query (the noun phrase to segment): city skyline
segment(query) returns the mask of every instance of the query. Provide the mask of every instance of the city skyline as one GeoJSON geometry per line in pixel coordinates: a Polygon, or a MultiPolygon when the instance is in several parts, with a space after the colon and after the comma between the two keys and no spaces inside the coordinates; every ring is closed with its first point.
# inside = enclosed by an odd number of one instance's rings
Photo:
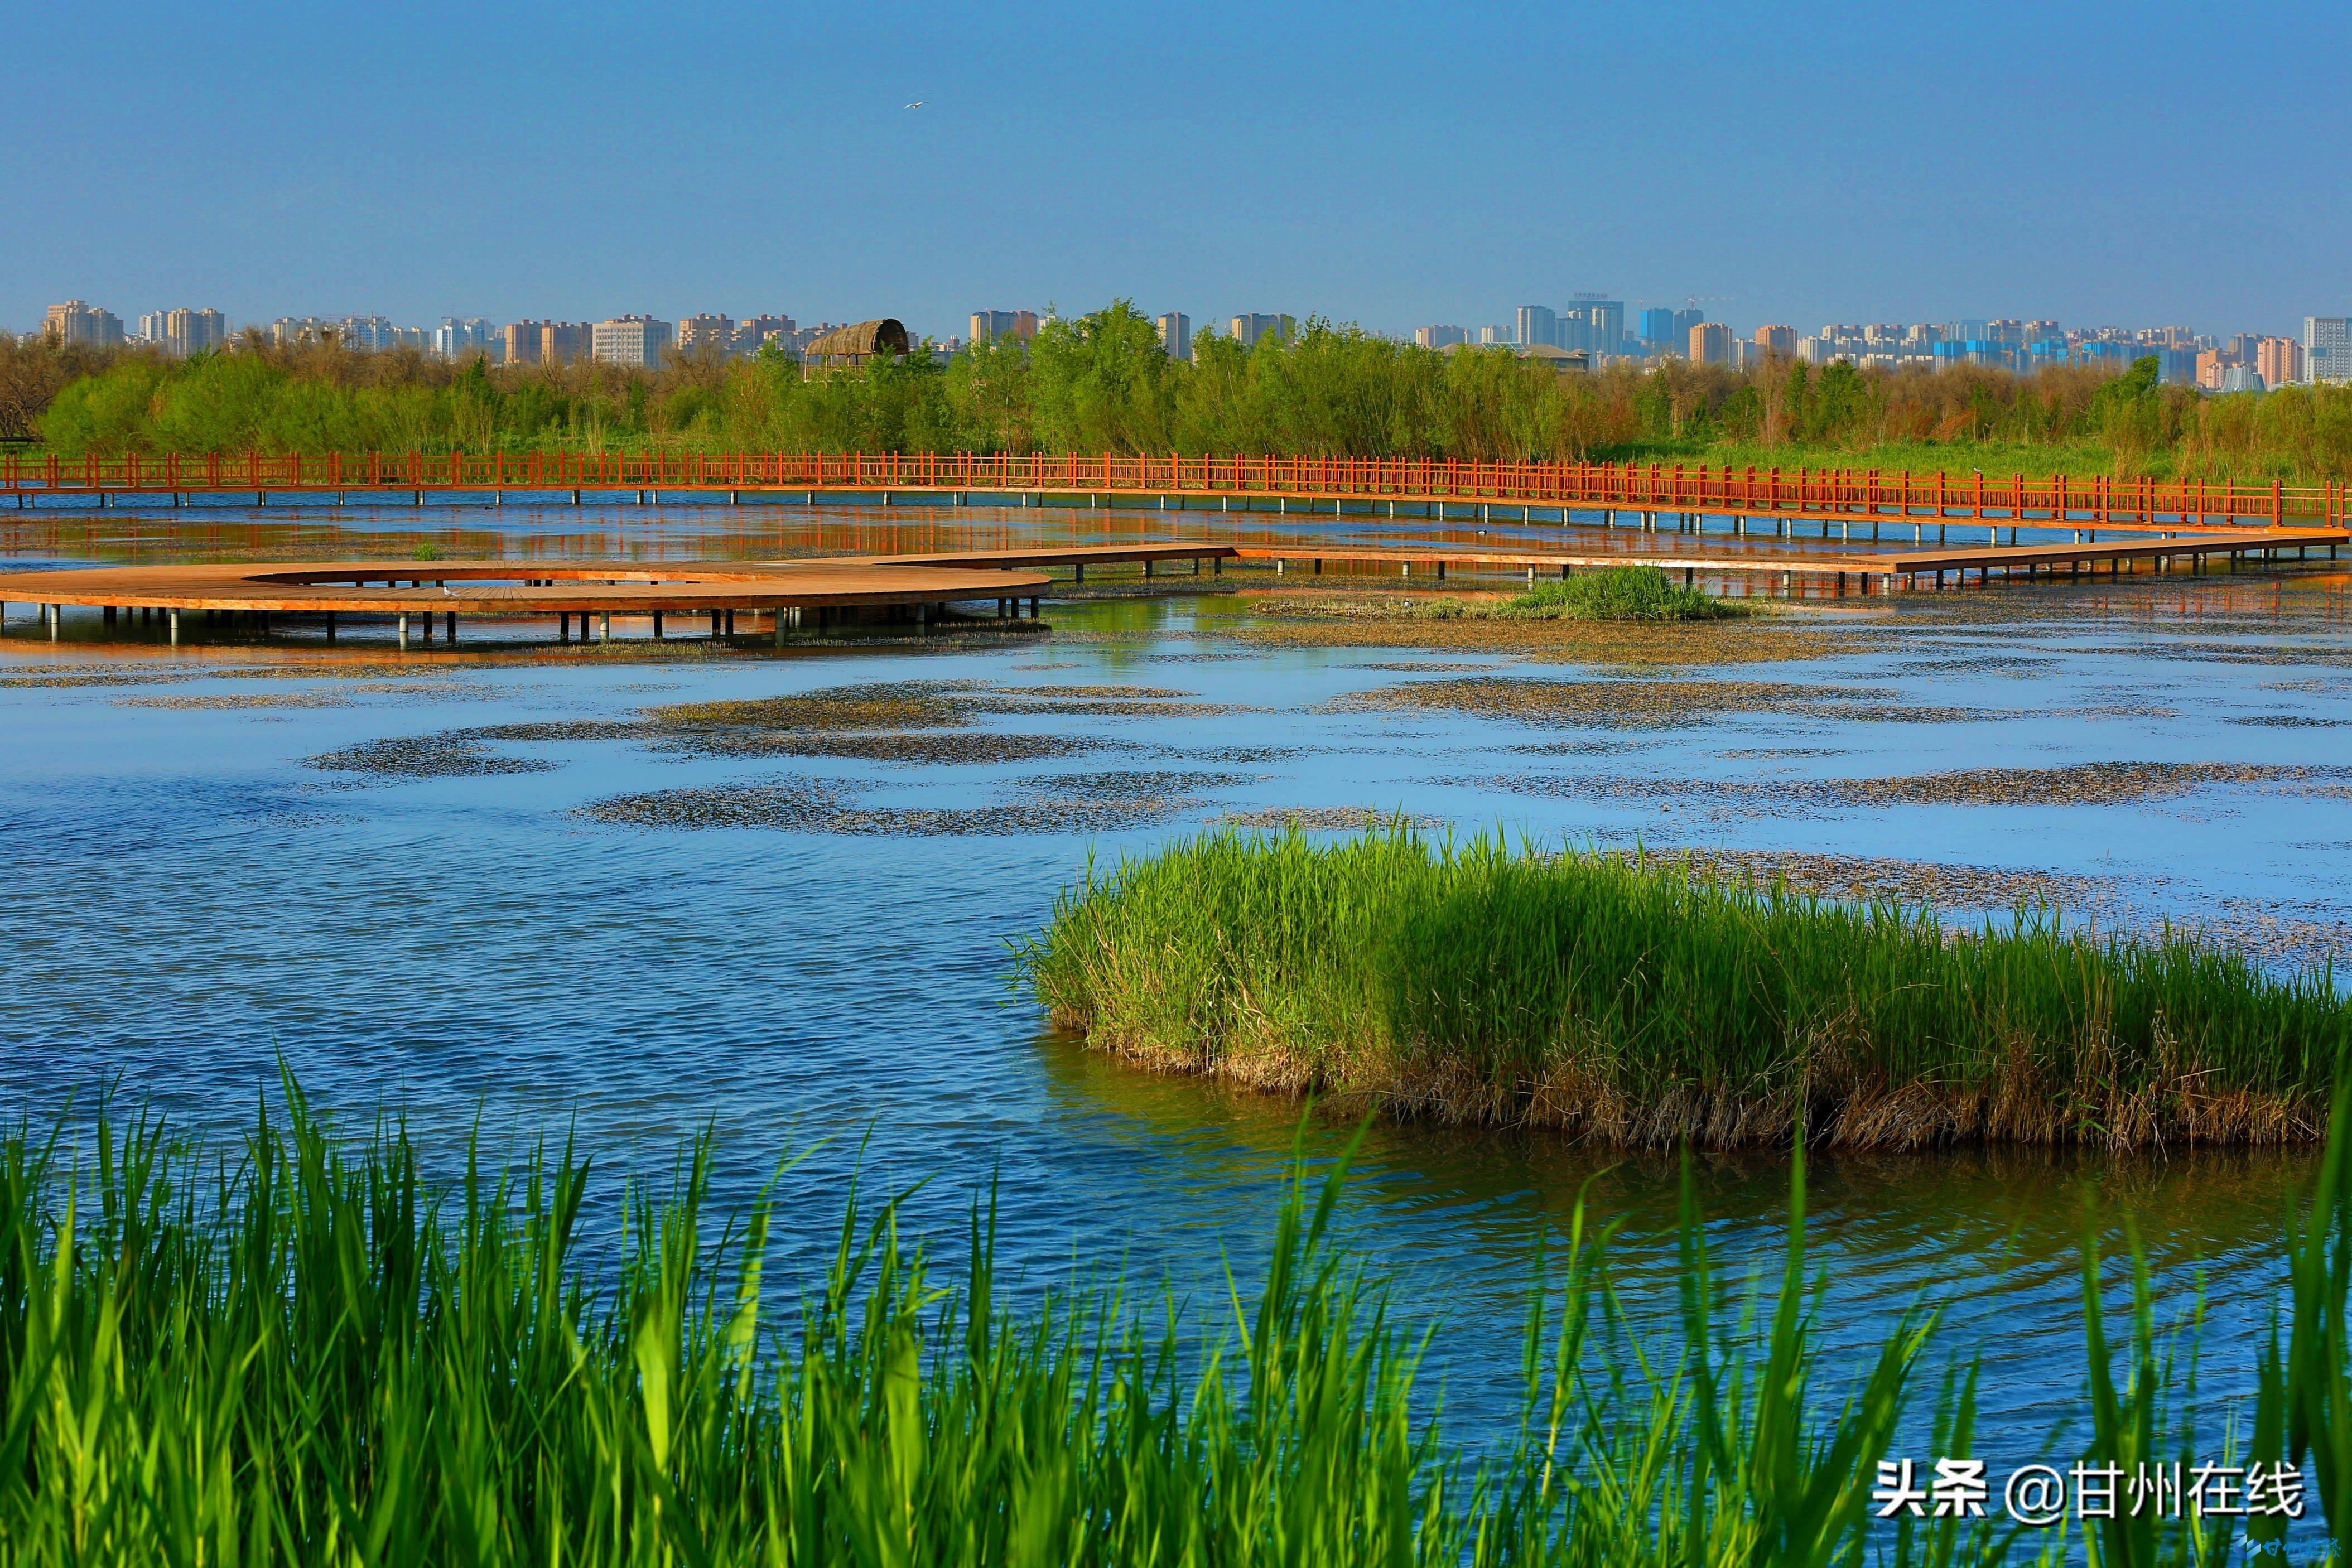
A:
{"type": "Polygon", "coordinates": [[[678,318],[721,299],[784,299],[808,318],[855,319],[878,299],[922,333],[954,334],[977,298],[1081,308],[1118,295],[1207,320],[1303,303],[1391,335],[1579,287],[1608,287],[1632,308],[1697,298],[1715,314],[1759,323],[2025,316],[2288,333],[2303,315],[2352,313],[2352,214],[2331,154],[2352,114],[2338,94],[2297,95],[2292,112],[2174,112],[2168,96],[2265,78],[2352,47],[2352,19],[2336,11],[2210,15],[2183,5],[2016,15],[1939,4],[1855,19],[1828,4],[1758,14],[1682,0],[1624,16],[1479,5],[1434,15],[1138,9],[1107,20],[1063,7],[900,5],[790,15],[702,3],[667,18],[658,69],[622,47],[633,14],[593,4],[549,28],[530,14],[439,5],[310,18],[300,28],[249,4],[192,16],[141,0],[101,0],[93,9],[26,17],[26,57],[75,58],[90,35],[143,40],[108,62],[114,108],[83,113],[78,72],[28,72],[0,109],[16,159],[0,175],[20,223],[0,261],[0,320],[21,331],[66,295],[131,302],[201,298],[238,319],[364,309],[411,321],[460,315],[678,318]],[[491,82],[403,63],[445,57],[453,39],[498,68],[491,82]],[[873,81],[807,72],[814,61],[887,59],[873,81]],[[1171,35],[1192,46],[1150,87],[1171,35]],[[1458,87],[1498,43],[1510,62],[1458,87]],[[268,82],[268,91],[220,91],[219,74],[268,82]]]}
{"type": "MultiPolygon", "coordinates": [[[[1506,324],[1422,324],[1409,337],[1419,347],[1504,346],[1583,364],[1683,358],[1694,363],[1746,367],[1778,359],[1820,365],[1841,361],[1885,369],[1984,366],[2026,372],[2059,364],[2121,371],[2146,354],[2156,355],[2160,382],[2214,392],[2261,392],[2303,382],[2352,382],[2352,321],[2305,315],[2299,337],[2268,333],[2202,334],[2179,323],[2158,327],[2071,326],[2053,319],[1963,319],[1940,322],[1828,323],[1811,334],[1785,323],[1764,323],[1750,331],[1709,318],[1695,302],[1679,308],[1646,308],[1629,317],[1624,301],[1581,290],[1565,307],[1519,305],[1506,324]]],[[[278,317],[267,323],[234,323],[217,309],[178,308],[141,313],[135,333],[116,312],[78,298],[47,307],[42,331],[51,339],[91,346],[145,345],[174,357],[233,344],[243,330],[261,331],[280,347],[332,338],[361,350],[413,349],[453,361],[479,353],[501,363],[593,361],[652,368],[677,353],[712,351],[735,359],[772,347],[797,356],[838,323],[799,324],[790,315],[698,312],[671,321],[639,311],[591,322],[527,318],[502,326],[486,318],[445,317],[436,328],[401,326],[382,316],[278,317]]],[[[968,336],[910,335],[951,353],[992,340],[1031,341],[1052,313],[988,308],[968,314],[968,336]]],[[[1244,346],[1299,329],[1292,314],[1245,312],[1230,317],[1223,331],[1244,346]]],[[[1170,310],[1150,319],[1162,347],[1177,358],[1190,358],[1194,335],[1189,313],[1170,310]]]]}

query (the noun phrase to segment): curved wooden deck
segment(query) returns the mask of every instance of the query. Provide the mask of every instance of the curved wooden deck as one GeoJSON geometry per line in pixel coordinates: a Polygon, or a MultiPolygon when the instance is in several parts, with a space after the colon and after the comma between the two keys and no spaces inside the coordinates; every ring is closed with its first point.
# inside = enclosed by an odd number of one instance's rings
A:
{"type": "Polygon", "coordinates": [[[769,613],[777,639],[812,610],[820,626],[837,611],[909,610],[920,624],[949,602],[993,599],[1001,618],[1028,601],[1034,617],[1037,594],[1052,581],[1045,572],[856,559],[772,562],[700,561],[419,561],[147,565],[0,574],[0,617],[10,601],[38,604],[50,638],[58,637],[66,606],[100,607],[110,627],[119,612],[152,612],[164,621],[176,644],[182,612],[264,617],[277,612],[326,614],[331,637],[340,614],[391,617],[405,649],[415,619],[429,641],[434,617],[446,615],[448,637],[456,638],[458,616],[556,616],[562,640],[570,641],[575,614],[583,642],[590,639],[591,616],[599,617],[608,637],[612,615],[649,616],[657,637],[666,613],[708,613],[714,634],[734,630],[737,611],[769,613]]]}
{"type": "Polygon", "coordinates": [[[1051,580],[1042,572],[853,559],[824,559],[772,563],[595,561],[547,564],[521,561],[407,561],[130,566],[0,575],[0,600],[81,606],[270,612],[556,614],[580,612],[629,614],[939,603],[1032,596],[1051,580]]]}

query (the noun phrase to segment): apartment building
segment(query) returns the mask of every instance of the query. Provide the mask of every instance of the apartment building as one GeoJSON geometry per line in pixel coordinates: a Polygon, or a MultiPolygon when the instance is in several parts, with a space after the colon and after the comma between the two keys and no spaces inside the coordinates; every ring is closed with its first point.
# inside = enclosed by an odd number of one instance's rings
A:
{"type": "Polygon", "coordinates": [[[725,314],[698,314],[681,319],[675,326],[675,348],[681,354],[712,350],[724,356],[734,351],[737,323],[725,314]]]}
{"type": "Polygon", "coordinates": [[[590,355],[595,361],[648,369],[658,368],[673,342],[673,324],[644,315],[627,315],[594,323],[591,330],[590,355]]]}
{"type": "Polygon", "coordinates": [[[100,348],[119,345],[126,341],[122,322],[113,312],[91,306],[78,298],[47,308],[43,334],[63,344],[100,348]]]}
{"type": "Polygon", "coordinates": [[[975,345],[1009,337],[1025,343],[1035,338],[1040,319],[1033,310],[983,310],[972,312],[970,318],[970,341],[975,345]]]}
{"type": "Polygon", "coordinates": [[[1470,335],[1468,329],[1458,326],[1447,325],[1425,325],[1415,330],[1415,342],[1423,349],[1439,350],[1469,342],[1470,335]]]}
{"type": "Polygon", "coordinates": [[[1690,327],[1687,339],[1689,361],[1696,364],[1728,364],[1734,361],[1733,339],[1729,328],[1725,324],[1702,322],[1690,327]]]}
{"type": "Polygon", "coordinates": [[[161,312],[162,321],[160,342],[166,355],[181,358],[226,348],[228,339],[228,323],[224,314],[216,309],[175,308],[161,312]]]}
{"type": "Polygon", "coordinates": [[[1793,327],[1787,325],[1768,325],[1758,328],[1752,339],[1760,357],[1772,357],[1790,361],[1796,357],[1797,335],[1793,327]]]}
{"type": "Polygon", "coordinates": [[[1188,314],[1181,312],[1166,312],[1157,317],[1155,323],[1160,341],[1164,350],[1172,360],[1190,360],[1192,327],[1188,314]]]}
{"type": "Polygon", "coordinates": [[[2342,384],[2352,382],[2352,319],[2305,317],[2302,341],[2304,378],[2311,382],[2342,384]]]}
{"type": "Polygon", "coordinates": [[[593,346],[593,327],[586,322],[563,322],[550,319],[540,323],[537,361],[545,364],[567,364],[590,359],[593,346]]]}
{"type": "Polygon", "coordinates": [[[745,356],[755,354],[773,340],[781,350],[791,350],[796,347],[793,341],[797,329],[793,318],[783,315],[762,315],[741,319],[735,327],[733,352],[745,356]]]}
{"type": "Polygon", "coordinates": [[[1244,347],[1253,347],[1265,337],[1271,335],[1287,339],[1295,330],[1295,321],[1286,314],[1236,314],[1230,320],[1231,335],[1244,347]]]}
{"type": "Polygon", "coordinates": [[[2254,367],[2267,388],[2274,389],[2305,382],[2307,371],[2305,345],[2294,339],[2283,337],[2263,337],[2255,344],[2254,367]]]}

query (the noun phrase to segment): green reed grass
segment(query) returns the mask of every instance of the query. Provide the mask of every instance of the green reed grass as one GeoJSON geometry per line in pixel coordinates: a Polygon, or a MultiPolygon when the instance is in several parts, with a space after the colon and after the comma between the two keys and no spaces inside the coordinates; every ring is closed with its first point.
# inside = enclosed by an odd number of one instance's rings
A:
{"type": "MultiPolygon", "coordinates": [[[[1801,1150],[1778,1289],[1739,1313],[1716,1281],[1686,1174],[1678,1320],[1635,1333],[1610,1280],[1611,1229],[1573,1210],[1563,1254],[1530,1294],[1517,1420],[1474,1454],[1447,1433],[1417,1338],[1392,1319],[1384,1290],[1332,1243],[1348,1161],[1314,1180],[1297,1164],[1255,1291],[1201,1315],[1233,1326],[1193,1335],[1176,1304],[1106,1278],[1012,1305],[997,1285],[990,1215],[976,1208],[964,1271],[950,1282],[900,1230],[896,1202],[811,1221],[762,1197],[734,1223],[710,1214],[710,1145],[694,1145],[667,1192],[629,1191],[613,1242],[588,1244],[591,1169],[569,1145],[435,1184],[397,1126],[352,1144],[331,1138],[289,1085],[289,1119],[260,1123],[238,1150],[176,1145],[152,1120],[0,1136],[0,1563],[14,1564],[1951,1564],[2054,1559],[2066,1545],[1989,1521],[1879,1521],[1868,1495],[1918,1384],[1937,1319],[1909,1312],[1857,1365],[1825,1363],[1814,1333],[1828,1306],[1808,1270],[1801,1150]],[[830,1239],[831,1266],[780,1293],[769,1253],[795,1221],[830,1239]]],[[[2296,1269],[2296,1447],[2339,1455],[2352,1422],[2316,1388],[2342,1385],[2344,1351],[2304,1333],[2305,1319],[2341,1331],[2343,1242],[2325,1270],[2296,1269]]],[[[2179,1376],[2155,1348],[2143,1270],[2129,1379],[2118,1396],[2094,1341],[2095,1458],[2130,1420],[2142,1454],[2195,1439],[2170,1414],[2179,1376]]],[[[2133,1523],[2092,1544],[2104,1563],[2226,1562],[2230,1521],[2133,1523]]],[[[1972,1452],[1975,1373],[1955,1370],[1937,1407],[1937,1452],[1972,1452]]],[[[2343,1190],[2328,1177],[2312,1217],[2315,1236],[2347,1224],[2343,1190]]],[[[2263,1443],[2284,1444],[2284,1391],[2266,1385],[2263,1443]]],[[[2102,1316],[2095,1251],[2084,1246],[2089,1322],[2102,1316]]]]}
{"type": "Polygon", "coordinates": [[[1823,901],[1787,888],[1713,878],[1676,861],[1514,850],[1494,837],[1442,844],[1402,827],[1336,843],[1226,831],[1179,843],[1066,890],[1044,932],[1017,946],[1018,969],[1056,1020],[1102,1046],[1155,1064],[1324,1095],[1362,1093],[1397,1113],[1500,1124],[1534,1123],[1623,1145],[1783,1143],[1800,1121],[1818,1141],[1894,1148],[1982,1139],[2131,1146],[2177,1142],[2287,1142],[2316,1138],[2352,1016],[2326,971],[2281,978],[2244,955],[2171,928],[2143,938],[2093,935],[2044,908],[1956,934],[1922,908],[1823,901]]]}
{"type": "Polygon", "coordinates": [[[1752,608],[1717,598],[1699,590],[1675,584],[1664,570],[1635,565],[1608,567],[1557,581],[1539,583],[1493,606],[1492,614],[1504,618],[1633,622],[1682,622],[1738,618],[1752,613],[1752,608]]]}

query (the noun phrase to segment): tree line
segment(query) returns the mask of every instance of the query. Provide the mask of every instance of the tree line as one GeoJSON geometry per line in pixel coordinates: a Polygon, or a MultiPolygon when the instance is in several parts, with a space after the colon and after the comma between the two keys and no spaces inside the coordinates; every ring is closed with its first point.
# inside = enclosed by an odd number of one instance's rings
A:
{"type": "Polygon", "coordinates": [[[142,349],[95,350],[0,336],[0,435],[59,453],[301,451],[913,451],[1255,454],[1952,468],[2307,480],[2352,476],[2352,389],[2320,387],[2222,395],[2158,384],[2153,358],[2123,374],[2064,366],[2021,375],[1980,367],[1890,371],[1775,361],[1744,370],[1674,361],[1564,374],[1504,349],[1432,350],[1320,320],[1253,346],[1204,331],[1188,362],[1165,354],[1152,322],[1122,300],[1088,315],[1046,319],[1032,341],[981,344],[950,356],[927,344],[902,359],[809,375],[781,353],[734,361],[684,355],[654,371],[595,364],[500,366],[312,343],[283,348],[250,332],[230,350],[171,361],[142,349]]]}

